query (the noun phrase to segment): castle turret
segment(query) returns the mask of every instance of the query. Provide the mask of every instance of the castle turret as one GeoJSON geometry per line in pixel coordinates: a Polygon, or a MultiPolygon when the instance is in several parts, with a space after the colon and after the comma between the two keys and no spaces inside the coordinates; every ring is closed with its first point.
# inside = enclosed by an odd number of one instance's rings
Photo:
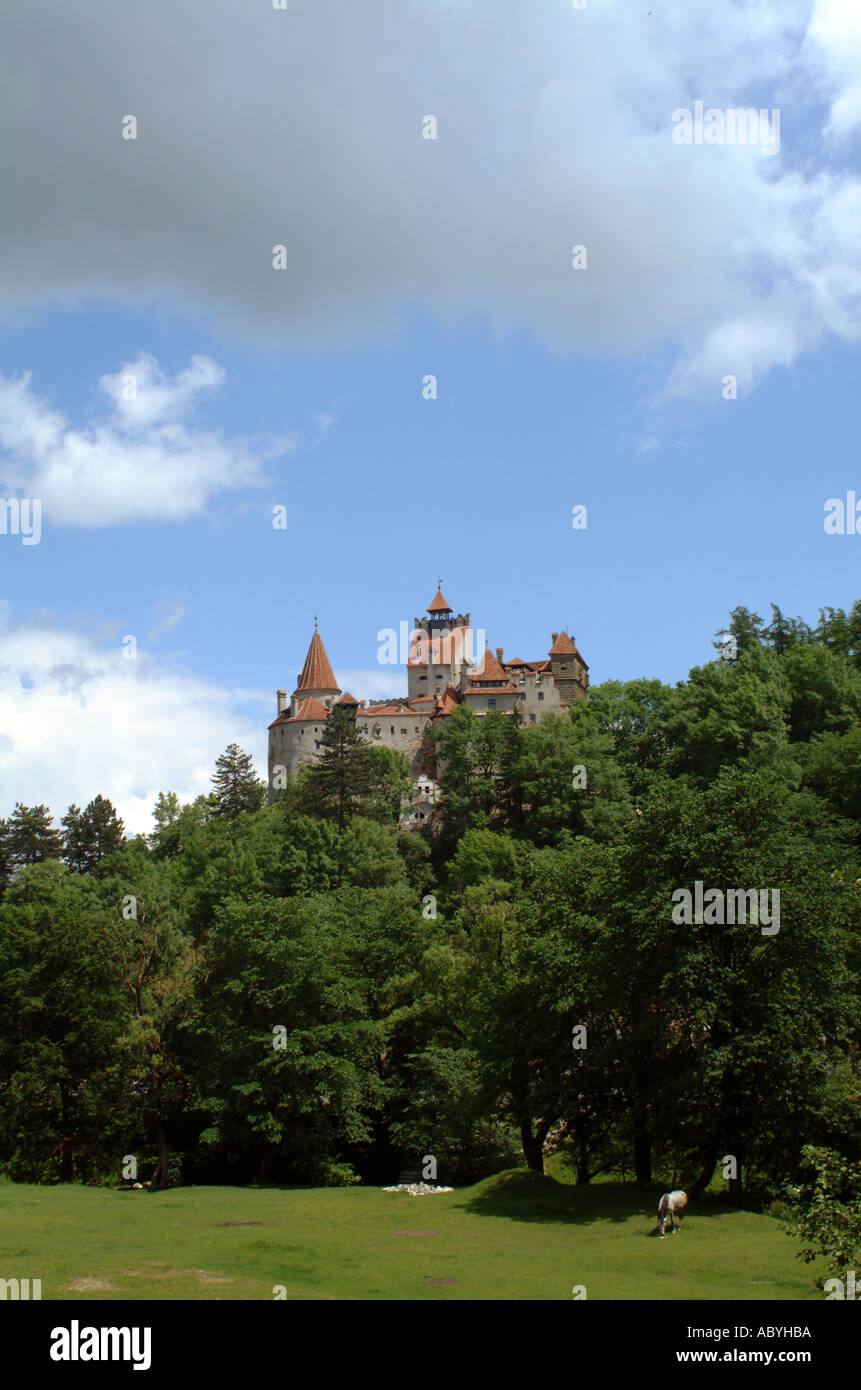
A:
{"type": "Polygon", "coordinates": [[[549,652],[551,677],[559,695],[559,702],[564,707],[570,706],[574,700],[585,696],[588,685],[588,669],[572,638],[564,631],[551,633],[552,645],[549,652]]]}
{"type": "Polygon", "coordinates": [[[459,689],[469,665],[476,656],[472,649],[471,618],[469,613],[455,615],[442,593],[441,580],[437,592],[427,610],[428,616],[415,619],[407,668],[408,680],[408,696],[410,700],[438,696],[450,685],[459,689]]]}
{"type": "Polygon", "coordinates": [[[311,641],[302,671],[299,675],[296,689],[293,694],[291,705],[291,713],[295,715],[298,704],[305,699],[311,698],[320,702],[326,709],[330,709],[341,692],[337,684],[322,640],[317,629],[315,620],[315,631],[311,641]]]}

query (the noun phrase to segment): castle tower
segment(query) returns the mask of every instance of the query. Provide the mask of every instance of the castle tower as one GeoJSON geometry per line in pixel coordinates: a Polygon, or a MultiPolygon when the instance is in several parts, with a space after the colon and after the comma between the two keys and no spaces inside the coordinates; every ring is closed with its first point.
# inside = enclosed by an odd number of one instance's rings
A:
{"type": "Polygon", "coordinates": [[[302,671],[299,675],[296,689],[293,694],[291,704],[291,715],[296,717],[298,704],[309,698],[319,701],[328,711],[341,693],[336,681],[323,642],[318,632],[315,619],[315,628],[302,671]]]}
{"type": "Polygon", "coordinates": [[[552,643],[549,653],[550,667],[553,682],[559,694],[560,705],[568,708],[575,700],[584,698],[588,687],[588,667],[577,649],[574,640],[564,631],[551,633],[552,643]]]}
{"type": "Polygon", "coordinates": [[[466,670],[476,655],[471,649],[471,617],[469,613],[455,615],[442,593],[441,583],[425,617],[415,619],[407,667],[409,700],[428,698],[433,699],[444,691],[449,684],[458,688],[463,681],[466,670]]]}

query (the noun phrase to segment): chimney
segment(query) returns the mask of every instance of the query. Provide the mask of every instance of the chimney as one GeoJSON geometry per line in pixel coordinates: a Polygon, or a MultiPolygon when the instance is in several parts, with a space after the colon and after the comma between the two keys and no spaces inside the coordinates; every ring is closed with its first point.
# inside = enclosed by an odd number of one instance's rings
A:
{"type": "Polygon", "coordinates": [[[551,632],[551,641],[552,645],[556,643],[559,635],[558,632],[551,632]]]}
{"type": "Polygon", "coordinates": [[[276,692],[277,704],[277,713],[280,715],[285,710],[287,702],[286,692],[280,689],[276,692]]]}
{"type": "Polygon", "coordinates": [[[503,647],[496,647],[496,657],[501,665],[503,661],[503,647]]]}

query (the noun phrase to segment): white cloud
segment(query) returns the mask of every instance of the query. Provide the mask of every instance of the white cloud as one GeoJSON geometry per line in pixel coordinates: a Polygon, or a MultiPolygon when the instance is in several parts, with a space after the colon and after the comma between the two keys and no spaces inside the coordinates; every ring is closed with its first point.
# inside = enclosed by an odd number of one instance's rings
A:
{"type": "Polygon", "coordinates": [[[99,792],[110,799],[124,820],[128,834],[151,830],[151,811],[159,791],[174,790],[184,802],[211,790],[210,779],[217,756],[234,740],[253,755],[258,773],[265,781],[265,712],[272,700],[268,693],[231,690],[166,666],[141,651],[137,660],[124,660],[120,643],[107,648],[86,634],[32,621],[4,631],[0,656],[0,815],[7,815],[17,800],[50,805],[57,823],[71,802],[83,806],[99,792]],[[251,717],[244,711],[249,704],[260,706],[260,717],[251,717]]]}
{"type": "Polygon", "coordinates": [[[856,0],[817,0],[808,33],[808,42],[811,52],[822,64],[825,79],[832,92],[830,130],[838,138],[846,136],[861,125],[861,9],[856,0]]]}
{"type": "Polygon", "coordinates": [[[157,605],[154,621],[147,635],[147,640],[153,644],[163,635],[174,628],[177,624],[186,614],[187,610],[183,602],[179,600],[173,602],[166,600],[157,605]]]}
{"type": "Polygon", "coordinates": [[[525,330],[559,351],[676,357],[673,389],[715,390],[714,371],[755,378],[833,334],[857,336],[861,246],[856,234],[859,180],[831,164],[822,125],[846,133],[861,116],[858,0],[757,0],[715,6],[668,0],[652,7],[600,0],[577,12],[567,0],[513,6],[494,0],[362,0],[297,0],[284,11],[236,0],[198,7],[153,0],[143,7],[91,0],[84,21],[71,5],[56,8],[46,46],[41,9],[29,0],[6,0],[12,12],[0,65],[0,118],[18,134],[0,149],[0,185],[14,190],[0,228],[0,308],[92,295],[148,304],[159,293],[238,338],[293,348],[330,348],[395,334],[405,307],[435,314],[446,323],[481,314],[500,332],[525,330]],[[672,112],[699,99],[719,107],[782,108],[782,151],[772,159],[745,147],[679,147],[671,140],[672,112]],[[587,244],[589,270],[572,271],[570,247],[587,244]],[[138,140],[121,139],[122,117],[138,117],[138,140]],[[420,138],[425,114],[438,117],[438,140],[420,138]],[[287,270],[272,270],[272,246],[287,246],[287,270]],[[720,361],[724,347],[738,353],[736,364],[720,361]]]}
{"type": "Polygon", "coordinates": [[[179,521],[201,512],[218,493],[262,486],[264,480],[258,455],[270,458],[294,445],[288,438],[255,450],[248,441],[227,439],[219,432],[192,427],[182,420],[201,392],[223,384],[225,371],[210,359],[198,355],[173,380],[165,377],[155,359],[144,353],[115,374],[103,377],[98,384],[111,403],[107,417],[77,428],[30,389],[30,374],[11,380],[0,375],[0,447],[7,456],[0,459],[0,483],[10,492],[41,499],[47,521],[93,528],[142,521],[179,521]]]}

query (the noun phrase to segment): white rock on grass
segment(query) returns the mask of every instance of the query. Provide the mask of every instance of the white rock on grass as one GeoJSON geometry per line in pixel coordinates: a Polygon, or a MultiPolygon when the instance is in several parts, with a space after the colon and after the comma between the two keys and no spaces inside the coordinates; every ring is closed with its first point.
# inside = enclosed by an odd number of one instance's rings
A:
{"type": "Polygon", "coordinates": [[[381,1189],[387,1192],[405,1192],[412,1196],[431,1195],[435,1193],[445,1193],[454,1191],[452,1187],[429,1185],[423,1182],[419,1183],[394,1185],[381,1189]]]}

